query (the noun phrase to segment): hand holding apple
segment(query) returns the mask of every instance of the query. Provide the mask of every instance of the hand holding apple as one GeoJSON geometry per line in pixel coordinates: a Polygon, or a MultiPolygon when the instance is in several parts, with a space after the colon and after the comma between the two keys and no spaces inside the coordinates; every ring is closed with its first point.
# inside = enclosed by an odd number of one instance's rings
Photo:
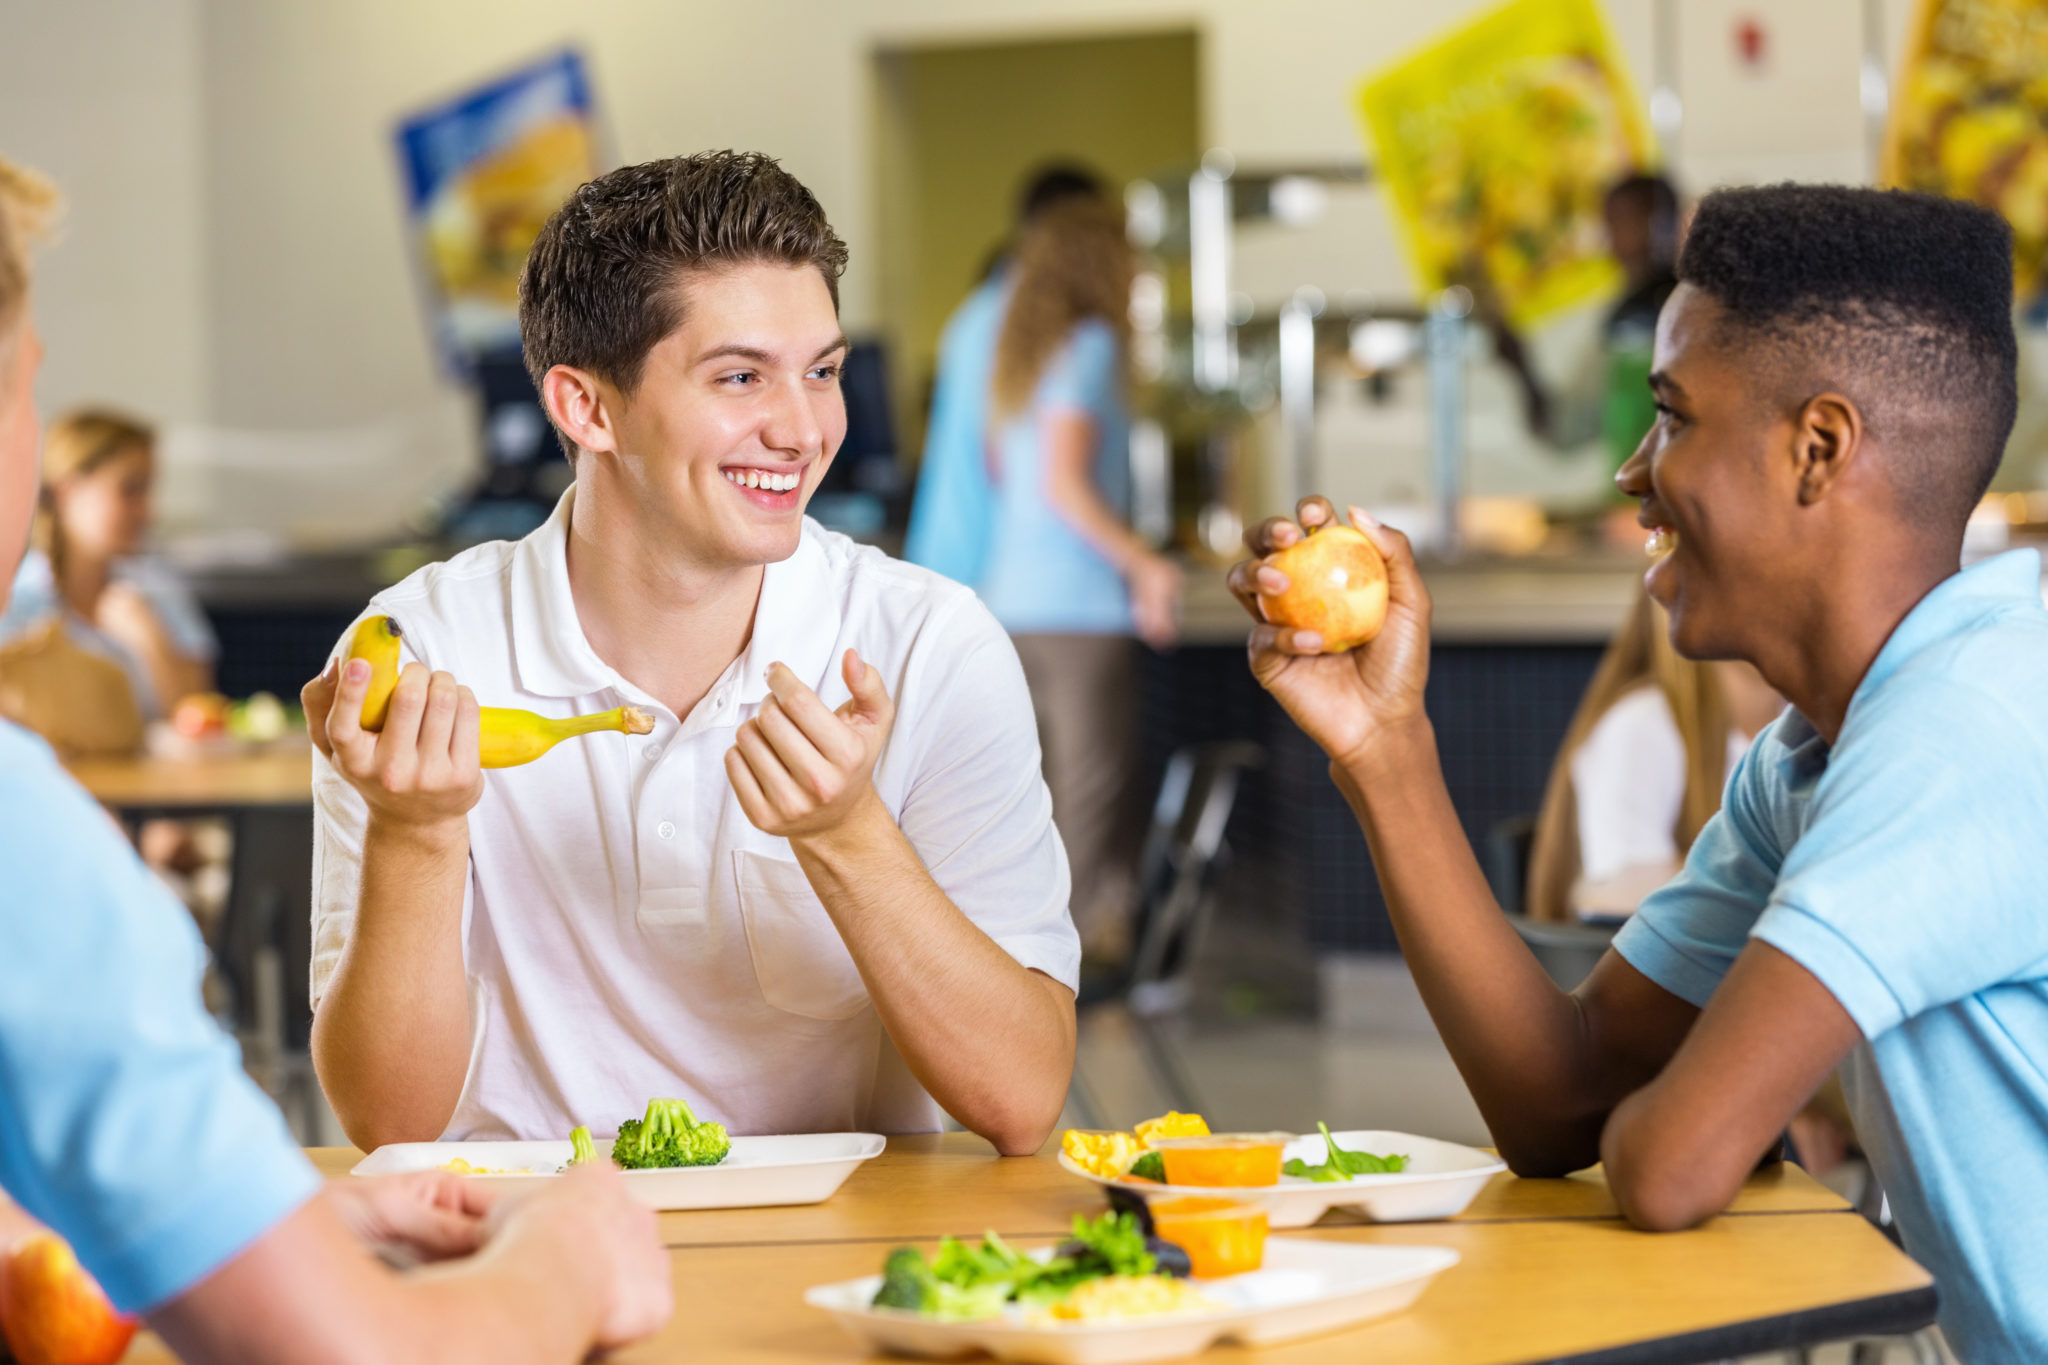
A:
{"type": "Polygon", "coordinates": [[[121,1358],[137,1329],[136,1319],[116,1313],[100,1286],[78,1262],[69,1245],[54,1232],[37,1229],[0,1254],[0,1333],[19,1365],[112,1365],[121,1358]]]}
{"type": "Polygon", "coordinates": [[[1297,509],[1299,523],[1274,517],[1248,530],[1244,540],[1254,556],[1230,570],[1229,588],[1256,621],[1247,644],[1253,673],[1310,736],[1340,765],[1362,754],[1371,742],[1387,732],[1424,721],[1423,696],[1427,678],[1429,599],[1406,536],[1380,525],[1356,507],[1350,509],[1351,528],[1339,525],[1332,505],[1320,496],[1304,499],[1297,509]]]}

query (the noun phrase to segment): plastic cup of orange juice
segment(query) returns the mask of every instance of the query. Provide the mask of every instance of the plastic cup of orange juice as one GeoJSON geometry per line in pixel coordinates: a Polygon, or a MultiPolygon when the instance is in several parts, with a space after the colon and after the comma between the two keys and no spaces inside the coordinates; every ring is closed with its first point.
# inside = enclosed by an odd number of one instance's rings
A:
{"type": "Polygon", "coordinates": [[[1269,1230],[1268,1215],[1263,1208],[1226,1198],[1186,1197],[1153,1203],[1150,1208],[1157,1238],[1180,1246],[1189,1255],[1191,1274],[1199,1278],[1216,1278],[1259,1270],[1269,1230]]]}
{"type": "Polygon", "coordinates": [[[1281,1170],[1283,1149],[1294,1135],[1271,1131],[1267,1133],[1232,1133],[1154,1139],[1153,1147],[1161,1153],[1167,1184],[1175,1186],[1225,1187],[1277,1186],[1281,1170]]]}

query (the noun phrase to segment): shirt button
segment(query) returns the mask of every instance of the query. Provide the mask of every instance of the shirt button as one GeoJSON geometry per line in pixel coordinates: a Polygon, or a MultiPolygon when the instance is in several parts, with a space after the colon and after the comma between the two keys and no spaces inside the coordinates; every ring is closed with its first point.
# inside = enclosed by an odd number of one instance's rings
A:
{"type": "Polygon", "coordinates": [[[724,708],[727,704],[730,696],[730,692],[722,691],[714,696],[714,705],[719,708],[724,708]]]}
{"type": "Polygon", "coordinates": [[[664,821],[657,826],[657,834],[664,840],[670,840],[675,836],[676,828],[672,822],[664,821]]]}
{"type": "Polygon", "coordinates": [[[655,743],[647,746],[643,751],[644,758],[650,761],[658,758],[664,749],[660,743],[655,743]]]}

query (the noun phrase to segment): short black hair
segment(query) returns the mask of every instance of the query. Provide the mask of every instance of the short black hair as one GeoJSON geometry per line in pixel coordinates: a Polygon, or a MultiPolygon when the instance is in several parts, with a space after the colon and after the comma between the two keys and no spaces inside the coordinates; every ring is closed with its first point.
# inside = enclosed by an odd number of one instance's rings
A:
{"type": "Polygon", "coordinates": [[[1105,198],[1105,184],[1096,173],[1076,163],[1055,162],[1039,167],[1027,178],[1019,198],[1017,216],[1019,224],[1029,222],[1054,205],[1078,199],[1101,200],[1105,198]]]}
{"type": "Polygon", "coordinates": [[[1668,176],[1652,172],[1633,172],[1614,182],[1607,190],[1605,202],[1609,205],[1632,201],[1652,218],[1668,218],[1675,222],[1679,212],[1680,201],[1676,186],[1668,176]]]}
{"type": "Polygon", "coordinates": [[[1926,194],[1834,186],[1786,184],[1717,191],[1701,201],[1680,256],[1678,277],[1719,303],[1733,340],[1789,387],[1788,400],[1799,403],[1828,387],[1854,399],[1891,463],[1903,511],[1958,531],[1999,467],[2017,403],[2017,345],[2013,325],[2013,235],[2004,220],[1987,208],[1926,194]]]}

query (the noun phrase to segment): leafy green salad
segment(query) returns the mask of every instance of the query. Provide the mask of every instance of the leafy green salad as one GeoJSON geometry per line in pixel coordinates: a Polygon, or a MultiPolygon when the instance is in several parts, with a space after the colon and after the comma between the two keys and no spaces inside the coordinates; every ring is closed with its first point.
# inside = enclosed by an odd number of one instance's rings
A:
{"type": "Polygon", "coordinates": [[[1339,1182],[1355,1176],[1399,1173],[1406,1169],[1410,1158],[1405,1155],[1379,1155],[1363,1152],[1349,1152],[1339,1147],[1325,1123],[1317,1124],[1326,1144],[1326,1160],[1312,1166],[1298,1158],[1289,1159],[1282,1167],[1283,1174],[1307,1179],[1321,1183],[1339,1182]]]}
{"type": "Polygon", "coordinates": [[[1188,1258],[1181,1248],[1149,1236],[1131,1212],[1111,1212],[1091,1221],[1078,1213],[1073,1219],[1073,1235],[1042,1262],[1019,1253],[993,1231],[987,1231],[978,1246],[945,1237],[929,1260],[915,1247],[902,1247],[890,1253],[884,1267],[882,1284],[873,1301],[874,1306],[909,1310],[942,1321],[963,1321],[995,1316],[1011,1301],[1029,1307],[1055,1303],[1086,1282],[1104,1277],[1164,1275],[1183,1278],[1190,1272],[1188,1258]]]}

